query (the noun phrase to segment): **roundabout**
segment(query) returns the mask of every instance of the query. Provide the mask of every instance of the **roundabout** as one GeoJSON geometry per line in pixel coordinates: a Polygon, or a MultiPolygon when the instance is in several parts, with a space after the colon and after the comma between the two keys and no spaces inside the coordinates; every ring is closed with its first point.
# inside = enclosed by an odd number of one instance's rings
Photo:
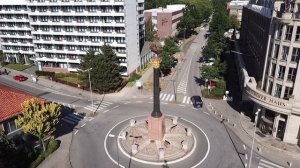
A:
{"type": "Polygon", "coordinates": [[[185,161],[189,163],[188,167],[196,167],[202,163],[208,155],[210,147],[210,144],[207,136],[202,129],[193,123],[183,118],[179,118],[175,116],[166,116],[165,122],[166,128],[165,135],[161,142],[157,141],[152,141],[148,138],[147,129],[147,115],[129,118],[118,123],[107,133],[104,143],[105,149],[110,159],[117,165],[118,161],[112,157],[114,151],[112,151],[113,147],[112,145],[117,145],[121,157],[126,157],[140,163],[151,165],[162,165],[166,164],[171,165],[183,161],[185,161]],[[109,138],[116,138],[117,144],[108,144],[109,138]],[[198,156],[198,160],[189,160],[189,158],[192,154],[198,156]],[[134,121],[136,121],[134,126],[130,125],[134,121]]]}

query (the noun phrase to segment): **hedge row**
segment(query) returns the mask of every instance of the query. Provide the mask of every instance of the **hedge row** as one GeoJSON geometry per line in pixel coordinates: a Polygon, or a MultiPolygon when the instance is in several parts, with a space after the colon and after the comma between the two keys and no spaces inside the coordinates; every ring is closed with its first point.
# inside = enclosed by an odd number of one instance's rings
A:
{"type": "Polygon", "coordinates": [[[34,168],[38,167],[41,162],[47,157],[55,151],[59,146],[59,144],[57,140],[52,140],[48,143],[46,151],[43,151],[37,158],[37,159],[30,164],[29,168],[34,168]]]}
{"type": "Polygon", "coordinates": [[[35,74],[38,76],[47,76],[54,77],[55,76],[55,72],[41,71],[35,71],[35,74]]]}

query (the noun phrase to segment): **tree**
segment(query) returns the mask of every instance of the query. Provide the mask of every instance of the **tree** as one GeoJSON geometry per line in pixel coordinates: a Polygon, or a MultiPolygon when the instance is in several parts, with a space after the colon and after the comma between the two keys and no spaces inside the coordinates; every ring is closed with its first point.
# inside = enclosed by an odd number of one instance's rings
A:
{"type": "Polygon", "coordinates": [[[214,66],[203,66],[201,69],[202,73],[200,74],[202,74],[202,78],[210,80],[219,78],[220,77],[219,74],[218,68],[214,66]]]}
{"type": "Polygon", "coordinates": [[[0,66],[4,66],[5,62],[5,56],[3,52],[4,51],[0,51],[0,66]]]}
{"type": "Polygon", "coordinates": [[[15,153],[16,151],[14,143],[8,139],[4,132],[0,130],[0,167],[8,167],[13,168],[17,167],[14,159],[15,157],[15,153]]]}
{"type": "Polygon", "coordinates": [[[173,56],[176,52],[180,51],[178,46],[173,38],[168,38],[164,41],[164,45],[162,49],[162,53],[160,54],[161,60],[160,68],[163,70],[170,69],[174,63],[174,56],[173,56]]]}
{"type": "Polygon", "coordinates": [[[154,26],[152,22],[152,19],[148,19],[146,22],[145,27],[145,40],[148,41],[153,41],[155,37],[155,33],[156,33],[154,29],[154,26]]]}
{"type": "Polygon", "coordinates": [[[229,20],[231,28],[233,28],[235,30],[239,28],[240,27],[240,23],[237,18],[237,15],[230,15],[229,18],[229,20]]]}
{"type": "Polygon", "coordinates": [[[29,100],[24,101],[21,105],[24,112],[23,113],[16,121],[16,124],[21,127],[21,128],[24,133],[28,133],[32,135],[33,135],[39,139],[42,145],[44,152],[45,148],[44,139],[50,136],[54,133],[56,129],[56,125],[57,125],[59,121],[59,117],[61,113],[61,106],[54,103],[40,103],[38,99],[34,98],[29,100]]]}
{"type": "MultiPolygon", "coordinates": [[[[85,57],[83,59],[80,65],[81,70],[82,69],[87,69],[92,68],[92,70],[90,71],[92,87],[101,91],[107,92],[108,91],[114,91],[121,86],[123,80],[122,79],[119,72],[120,68],[116,54],[110,46],[105,44],[105,45],[101,46],[101,53],[97,54],[93,51],[89,51],[85,57]]],[[[88,73],[82,73],[81,71],[83,83],[87,86],[89,84],[88,77],[88,73]]]]}

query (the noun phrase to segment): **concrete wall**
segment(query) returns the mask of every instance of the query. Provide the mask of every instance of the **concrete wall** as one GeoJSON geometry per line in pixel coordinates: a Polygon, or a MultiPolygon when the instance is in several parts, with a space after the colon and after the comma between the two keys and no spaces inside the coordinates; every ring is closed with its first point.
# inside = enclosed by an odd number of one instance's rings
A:
{"type": "Polygon", "coordinates": [[[157,26],[158,30],[157,33],[159,38],[163,38],[163,39],[168,37],[172,35],[172,13],[158,13],[157,16],[157,26]]]}
{"type": "Polygon", "coordinates": [[[289,143],[295,144],[299,143],[300,129],[300,115],[289,115],[288,118],[287,122],[286,129],[283,141],[289,143]]]}

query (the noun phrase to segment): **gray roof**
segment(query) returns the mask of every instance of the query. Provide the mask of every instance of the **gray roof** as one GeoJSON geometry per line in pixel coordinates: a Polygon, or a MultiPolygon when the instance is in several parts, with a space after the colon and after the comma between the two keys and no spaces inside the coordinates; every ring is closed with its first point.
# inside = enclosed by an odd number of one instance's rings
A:
{"type": "Polygon", "coordinates": [[[152,42],[148,41],[145,41],[145,42],[140,55],[142,56],[147,54],[147,53],[151,51],[150,48],[150,46],[152,42]]]}

